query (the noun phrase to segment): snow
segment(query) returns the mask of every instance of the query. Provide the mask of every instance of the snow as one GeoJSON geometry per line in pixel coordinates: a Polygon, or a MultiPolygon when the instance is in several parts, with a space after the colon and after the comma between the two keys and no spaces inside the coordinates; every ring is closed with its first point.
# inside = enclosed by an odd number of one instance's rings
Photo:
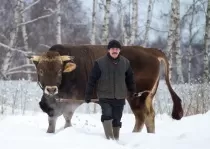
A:
{"type": "Polygon", "coordinates": [[[155,121],[156,125],[156,134],[147,134],[145,126],[141,133],[132,133],[135,121],[134,116],[130,111],[130,107],[126,104],[122,120],[122,126],[119,141],[107,140],[105,138],[102,125],[100,119],[101,110],[99,105],[96,106],[96,113],[93,113],[94,107],[94,103],[86,104],[82,104],[75,112],[72,119],[72,128],[63,129],[64,123],[64,117],[58,117],[55,134],[48,134],[46,133],[48,126],[48,119],[46,114],[40,111],[40,109],[38,105],[42,92],[36,82],[20,80],[21,81],[0,81],[0,111],[2,115],[0,115],[0,149],[47,149],[45,148],[56,149],[58,148],[63,149],[71,148],[76,149],[89,149],[96,148],[105,149],[109,148],[118,149],[198,149],[209,149],[210,143],[210,130],[209,126],[210,122],[210,104],[209,85],[195,84],[191,85],[187,84],[179,85],[172,84],[173,88],[183,101],[185,114],[192,115],[192,116],[185,117],[179,121],[174,120],[167,114],[171,114],[172,101],[168,90],[164,80],[161,80],[156,95],[154,105],[156,113],[156,117],[155,121]],[[195,115],[196,111],[205,114],[199,114],[195,115]]]}
{"type": "MultiPolygon", "coordinates": [[[[119,141],[110,140],[106,140],[103,133],[103,129],[100,120],[100,113],[96,114],[83,114],[76,112],[72,119],[72,127],[63,129],[64,122],[64,118],[60,116],[57,122],[56,130],[55,134],[48,134],[46,131],[48,125],[46,113],[38,113],[34,114],[28,113],[23,116],[21,115],[0,117],[0,139],[1,149],[39,149],[45,149],[47,148],[54,149],[58,148],[63,149],[67,149],[71,148],[76,149],[90,149],[94,148],[107,149],[107,148],[114,149],[176,149],[205,149],[209,149],[210,141],[209,125],[210,123],[210,111],[204,114],[200,114],[183,118],[182,120],[178,121],[172,119],[166,114],[156,116],[156,134],[150,134],[146,133],[145,126],[141,133],[132,133],[132,129],[134,125],[134,116],[131,114],[124,114],[122,120],[123,125],[122,127],[119,141]]],[[[81,106],[88,106],[84,104],[81,106]]]]}

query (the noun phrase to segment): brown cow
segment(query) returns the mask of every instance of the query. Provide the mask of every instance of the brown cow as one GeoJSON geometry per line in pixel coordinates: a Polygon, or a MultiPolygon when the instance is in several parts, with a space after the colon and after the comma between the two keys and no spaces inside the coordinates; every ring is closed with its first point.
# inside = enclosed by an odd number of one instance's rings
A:
{"type": "MultiPolygon", "coordinates": [[[[34,63],[36,65],[38,77],[38,81],[43,91],[43,95],[39,104],[42,110],[48,114],[49,120],[49,126],[47,132],[52,133],[55,131],[55,126],[57,117],[63,114],[66,120],[65,128],[71,126],[71,119],[75,109],[81,104],[72,104],[71,102],[84,100],[85,90],[86,84],[88,80],[88,76],[95,60],[101,56],[106,54],[106,46],[100,45],[82,45],[78,46],[64,45],[54,45],[45,53],[41,56],[32,56],[31,59],[34,63]],[[57,100],[62,98],[69,99],[68,103],[57,100]]],[[[181,103],[181,100],[171,87],[169,80],[169,66],[168,61],[164,53],[157,49],[151,48],[144,48],[140,46],[123,46],[120,54],[129,59],[134,72],[137,89],[137,92],[148,91],[142,94],[141,96],[134,99],[126,98],[135,116],[135,126],[132,132],[140,132],[145,123],[148,133],[155,133],[155,121],[154,123],[155,114],[152,103],[153,98],[157,90],[159,80],[160,62],[163,61],[165,68],[165,80],[173,101],[172,119],[180,120],[183,116],[183,111],[181,103]]],[[[95,90],[92,99],[97,98],[95,90]]]]}

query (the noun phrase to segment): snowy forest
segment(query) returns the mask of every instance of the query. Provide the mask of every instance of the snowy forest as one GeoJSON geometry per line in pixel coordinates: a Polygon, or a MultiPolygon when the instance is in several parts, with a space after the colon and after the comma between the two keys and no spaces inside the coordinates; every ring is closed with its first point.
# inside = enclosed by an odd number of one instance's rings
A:
{"type": "MultiPolygon", "coordinates": [[[[210,64],[209,60],[210,54],[210,0],[0,0],[0,45],[1,49],[0,60],[0,65],[1,93],[6,93],[5,84],[6,81],[13,81],[24,80],[36,82],[37,79],[36,70],[34,66],[27,56],[33,54],[39,54],[47,50],[54,44],[66,43],[75,45],[84,44],[101,44],[106,45],[110,39],[117,39],[124,45],[137,45],[155,48],[162,50],[167,56],[170,64],[170,73],[172,85],[184,100],[184,105],[188,115],[206,112],[210,106],[208,91],[209,91],[209,70],[210,64]]],[[[166,111],[167,103],[161,104],[161,100],[169,100],[170,97],[165,87],[160,86],[157,95],[157,101],[156,106],[159,106],[158,111],[163,114],[166,111]]],[[[14,96],[18,96],[19,91],[24,87],[15,90],[16,95],[1,95],[1,105],[6,105],[7,98],[11,99],[13,104],[17,104],[14,100],[14,96]]],[[[21,107],[25,106],[25,100],[30,100],[25,97],[21,107]]],[[[25,92],[32,94],[27,91],[20,94],[29,95],[25,92]]],[[[40,98],[36,97],[37,101],[40,98]]],[[[33,88],[40,88],[36,86],[33,88]]]]}

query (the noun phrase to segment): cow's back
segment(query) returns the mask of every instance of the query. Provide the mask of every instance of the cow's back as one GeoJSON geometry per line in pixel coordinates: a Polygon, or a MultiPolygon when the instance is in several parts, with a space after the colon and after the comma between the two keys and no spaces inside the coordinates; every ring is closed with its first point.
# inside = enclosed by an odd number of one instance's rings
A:
{"type": "MultiPolygon", "coordinates": [[[[88,45],[74,46],[65,44],[67,45],[56,45],[51,47],[49,51],[56,51],[60,53],[60,55],[67,55],[74,56],[74,62],[76,63],[77,67],[74,72],[68,73],[63,75],[62,84],[60,90],[62,95],[66,98],[75,98],[71,96],[74,94],[76,99],[83,100],[87,81],[88,81],[88,77],[94,62],[98,58],[106,54],[107,52],[107,47],[104,45],[88,45]]],[[[155,81],[159,74],[159,62],[157,58],[152,52],[157,51],[152,49],[147,49],[140,46],[122,46],[121,54],[129,60],[134,71],[135,81],[137,85],[137,91],[150,90],[153,86],[155,81]]],[[[95,89],[92,98],[96,98],[96,94],[95,89]]]]}

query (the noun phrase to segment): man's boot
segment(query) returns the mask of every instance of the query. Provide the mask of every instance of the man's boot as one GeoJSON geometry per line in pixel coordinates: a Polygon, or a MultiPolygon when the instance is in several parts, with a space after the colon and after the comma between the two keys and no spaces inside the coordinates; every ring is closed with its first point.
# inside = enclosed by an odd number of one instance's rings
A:
{"type": "Polygon", "coordinates": [[[114,138],[112,126],[112,120],[106,120],[102,123],[103,125],[103,126],[106,138],[109,139],[113,139],[114,138]]]}
{"type": "Polygon", "coordinates": [[[119,135],[120,127],[113,127],[113,132],[114,138],[115,140],[119,140],[119,135]]]}

